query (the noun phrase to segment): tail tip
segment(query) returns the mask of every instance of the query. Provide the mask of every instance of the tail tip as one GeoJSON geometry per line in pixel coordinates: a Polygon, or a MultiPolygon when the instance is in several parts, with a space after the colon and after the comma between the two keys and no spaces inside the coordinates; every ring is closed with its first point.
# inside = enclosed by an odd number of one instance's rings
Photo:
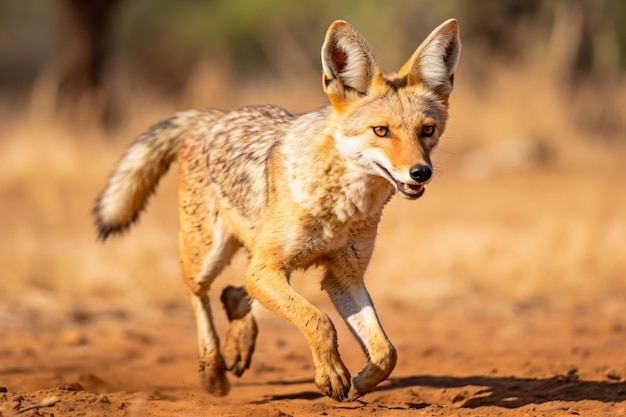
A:
{"type": "Polygon", "coordinates": [[[92,210],[92,214],[94,218],[95,227],[97,232],[97,239],[101,242],[105,242],[110,235],[123,231],[123,229],[111,223],[106,221],[101,214],[100,205],[100,200],[98,199],[92,210]]]}
{"type": "Polygon", "coordinates": [[[99,224],[96,224],[97,230],[97,240],[103,243],[107,240],[108,236],[114,231],[111,228],[105,227],[99,224]]]}
{"type": "Polygon", "coordinates": [[[107,240],[109,236],[114,235],[118,235],[122,234],[128,230],[128,225],[124,226],[108,225],[102,222],[98,219],[96,219],[97,240],[103,243],[107,240]]]}

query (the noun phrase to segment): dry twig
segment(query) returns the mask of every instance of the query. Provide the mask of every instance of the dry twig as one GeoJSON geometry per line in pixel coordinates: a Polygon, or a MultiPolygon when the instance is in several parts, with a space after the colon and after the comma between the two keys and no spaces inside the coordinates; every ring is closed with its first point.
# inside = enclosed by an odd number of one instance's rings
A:
{"type": "Polygon", "coordinates": [[[37,413],[40,408],[50,407],[54,406],[60,399],[56,396],[52,396],[44,398],[41,402],[40,402],[17,410],[15,414],[19,414],[25,412],[29,410],[36,409],[37,413]]]}

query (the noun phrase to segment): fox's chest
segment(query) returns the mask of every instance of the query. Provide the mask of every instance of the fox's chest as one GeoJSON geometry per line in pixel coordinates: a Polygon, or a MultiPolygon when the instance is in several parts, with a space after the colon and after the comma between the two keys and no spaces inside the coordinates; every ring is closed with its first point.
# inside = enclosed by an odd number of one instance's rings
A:
{"type": "Polygon", "coordinates": [[[360,242],[375,235],[379,218],[373,217],[356,221],[340,222],[309,216],[300,220],[298,227],[293,227],[289,230],[285,229],[283,250],[285,264],[290,269],[306,269],[312,266],[323,265],[329,260],[334,259],[348,248],[354,247],[356,242],[360,242]]]}

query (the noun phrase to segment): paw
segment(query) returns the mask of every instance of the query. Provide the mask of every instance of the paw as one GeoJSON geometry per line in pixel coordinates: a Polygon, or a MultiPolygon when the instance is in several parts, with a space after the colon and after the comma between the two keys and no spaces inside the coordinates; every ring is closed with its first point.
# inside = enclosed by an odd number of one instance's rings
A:
{"type": "Polygon", "coordinates": [[[210,363],[201,360],[199,366],[199,371],[202,385],[206,392],[216,396],[223,396],[227,395],[230,389],[230,385],[226,375],[226,369],[223,363],[216,364],[214,363],[210,363]]]}
{"type": "Polygon", "coordinates": [[[226,337],[226,341],[222,351],[226,369],[232,372],[238,377],[242,375],[245,370],[249,368],[252,355],[255,347],[255,343],[258,332],[257,324],[252,314],[248,314],[240,319],[232,320],[226,337]]]}
{"type": "Polygon", "coordinates": [[[348,370],[340,360],[324,371],[316,371],[315,382],[321,392],[337,401],[343,401],[348,399],[351,385],[350,374],[348,370]]]}
{"type": "Polygon", "coordinates": [[[357,389],[353,384],[350,389],[347,397],[347,401],[355,401],[355,400],[368,393],[366,392],[362,392],[357,389]]]}
{"type": "Polygon", "coordinates": [[[251,311],[250,300],[247,293],[243,287],[238,287],[228,286],[222,292],[221,299],[230,322],[230,326],[226,336],[226,340],[222,350],[226,368],[237,376],[241,376],[245,370],[249,367],[258,331],[257,325],[251,311]]]}
{"type": "Polygon", "coordinates": [[[373,391],[377,387],[378,382],[374,381],[365,381],[363,378],[363,373],[361,373],[352,379],[351,387],[349,393],[347,397],[347,401],[354,401],[363,396],[373,391]]]}
{"type": "Polygon", "coordinates": [[[384,354],[377,355],[377,359],[376,363],[370,361],[366,366],[352,381],[352,385],[348,397],[348,401],[353,401],[366,394],[374,390],[377,385],[389,377],[394,368],[397,361],[397,356],[395,348],[390,345],[384,352],[384,354]]]}

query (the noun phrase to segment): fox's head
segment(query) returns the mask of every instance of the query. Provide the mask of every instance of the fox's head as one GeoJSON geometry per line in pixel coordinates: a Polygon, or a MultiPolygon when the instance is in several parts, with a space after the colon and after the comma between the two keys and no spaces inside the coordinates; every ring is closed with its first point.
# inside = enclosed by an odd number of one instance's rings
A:
{"type": "Polygon", "coordinates": [[[445,22],[433,31],[397,73],[383,75],[366,40],[346,21],[335,21],[329,28],[322,48],[323,82],[324,89],[330,100],[334,114],[332,133],[340,152],[367,174],[382,177],[389,181],[404,198],[413,199],[420,197],[424,192],[424,185],[430,181],[433,171],[430,156],[445,129],[448,113],[448,99],[453,87],[453,79],[461,48],[457,21],[452,19],[445,22]]]}

